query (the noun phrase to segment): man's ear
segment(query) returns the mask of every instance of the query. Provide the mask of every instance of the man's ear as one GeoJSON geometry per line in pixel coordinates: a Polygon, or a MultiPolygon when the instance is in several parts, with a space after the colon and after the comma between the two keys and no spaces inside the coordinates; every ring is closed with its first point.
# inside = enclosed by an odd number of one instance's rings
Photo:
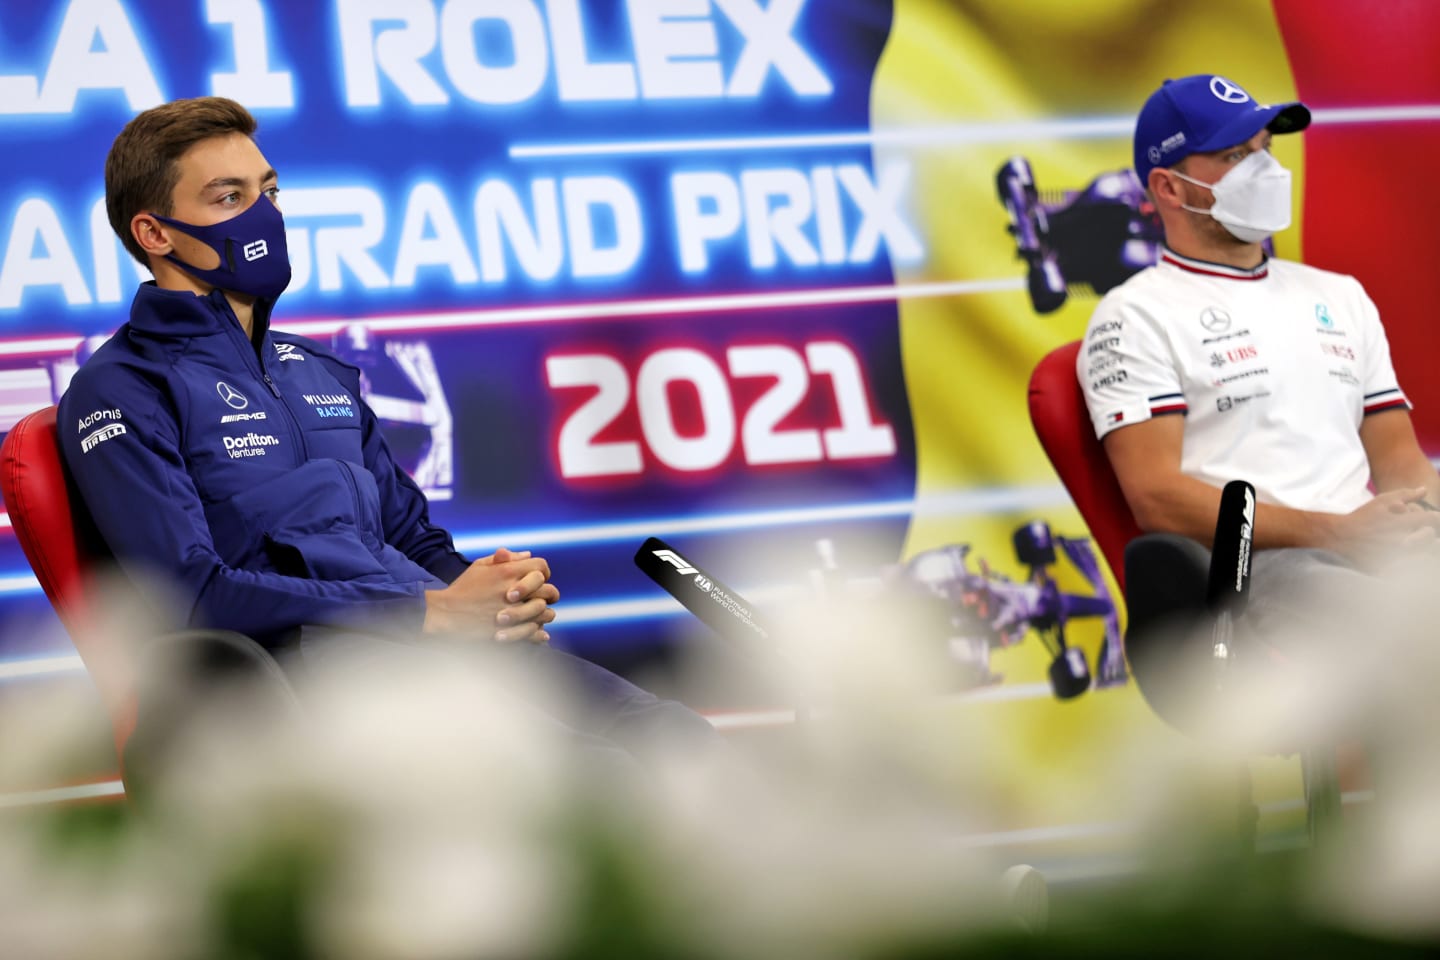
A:
{"type": "Polygon", "coordinates": [[[149,213],[138,213],[131,219],[130,226],[132,236],[144,252],[151,257],[162,257],[172,252],[174,248],[165,226],[149,213]]]}
{"type": "Polygon", "coordinates": [[[1172,178],[1164,168],[1156,167],[1149,172],[1147,187],[1153,201],[1159,206],[1177,207],[1184,203],[1184,198],[1180,191],[1176,178],[1172,178]]]}

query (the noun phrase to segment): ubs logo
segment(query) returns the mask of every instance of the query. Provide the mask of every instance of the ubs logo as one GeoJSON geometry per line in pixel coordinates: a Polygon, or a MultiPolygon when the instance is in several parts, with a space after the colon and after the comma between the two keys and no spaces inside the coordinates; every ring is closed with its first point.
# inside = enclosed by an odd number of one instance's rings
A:
{"type": "Polygon", "coordinates": [[[248,407],[248,398],[235,388],[224,381],[217,381],[216,388],[218,394],[223,401],[233,409],[240,410],[248,407]]]}

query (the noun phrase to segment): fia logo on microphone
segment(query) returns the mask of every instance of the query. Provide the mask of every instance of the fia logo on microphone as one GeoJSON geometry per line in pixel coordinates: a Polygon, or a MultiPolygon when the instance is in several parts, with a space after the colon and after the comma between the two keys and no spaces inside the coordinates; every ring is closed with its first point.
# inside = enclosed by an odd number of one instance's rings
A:
{"type": "Polygon", "coordinates": [[[1256,505],[1253,489],[1247,486],[1244,491],[1245,502],[1242,514],[1243,520],[1241,529],[1235,588],[1237,593],[1242,591],[1245,578],[1249,573],[1251,560],[1252,544],[1256,505]]]}
{"type": "Polygon", "coordinates": [[[702,574],[697,573],[693,582],[702,592],[710,593],[714,582],[702,574]]]}
{"type": "Polygon", "coordinates": [[[679,573],[686,575],[699,572],[698,570],[677,554],[670,550],[657,550],[652,552],[654,556],[661,560],[674,566],[679,573]]]}

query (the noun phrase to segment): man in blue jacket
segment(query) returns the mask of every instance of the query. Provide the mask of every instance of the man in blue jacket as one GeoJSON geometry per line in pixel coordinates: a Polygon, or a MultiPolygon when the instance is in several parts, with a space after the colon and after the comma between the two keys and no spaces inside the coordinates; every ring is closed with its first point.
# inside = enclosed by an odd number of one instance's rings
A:
{"type": "Polygon", "coordinates": [[[543,558],[502,550],[472,563],[455,550],[450,534],[430,521],[425,495],[393,460],[373,414],[360,396],[359,371],[306,339],[270,330],[271,309],[291,278],[276,174],[253,140],[256,120],[235,101],[210,96],[163,105],[137,115],[116,138],[106,162],[106,204],[110,223],[130,253],[156,278],[138,289],[128,322],[79,369],[58,407],[63,457],[104,540],[125,569],[143,580],[157,575],[176,592],[186,625],[240,631],[277,652],[304,650],[313,637],[461,635],[476,643],[510,644],[578,683],[592,700],[588,731],[622,741],[629,732],[649,738],[660,725],[712,737],[708,722],[679,704],[658,699],[610,673],[545,645],[558,594],[543,558]]]}

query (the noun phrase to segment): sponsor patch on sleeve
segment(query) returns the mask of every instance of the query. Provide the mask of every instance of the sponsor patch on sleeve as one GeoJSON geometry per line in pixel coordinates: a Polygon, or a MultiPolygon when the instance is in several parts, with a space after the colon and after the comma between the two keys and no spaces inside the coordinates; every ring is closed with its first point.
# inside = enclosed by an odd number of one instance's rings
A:
{"type": "Polygon", "coordinates": [[[81,453],[88,453],[104,442],[125,434],[127,430],[123,422],[123,414],[119,408],[99,408],[77,418],[77,433],[81,435],[81,453]]]}
{"type": "Polygon", "coordinates": [[[81,438],[82,453],[88,453],[100,444],[106,441],[125,434],[127,430],[123,423],[111,422],[81,438]]]}

